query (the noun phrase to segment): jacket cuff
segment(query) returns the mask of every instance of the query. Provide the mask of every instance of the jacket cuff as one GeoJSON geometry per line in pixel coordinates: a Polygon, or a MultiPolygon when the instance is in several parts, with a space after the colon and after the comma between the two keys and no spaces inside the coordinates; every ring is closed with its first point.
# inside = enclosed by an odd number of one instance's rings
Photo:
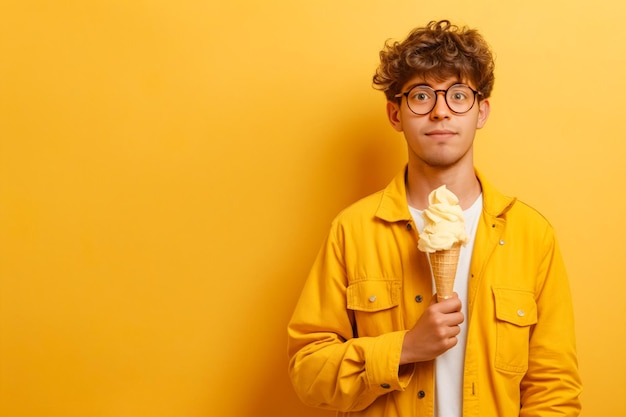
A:
{"type": "Polygon", "coordinates": [[[374,338],[371,347],[366,353],[366,373],[368,382],[370,389],[379,390],[383,393],[393,390],[399,390],[403,391],[408,385],[414,373],[415,367],[413,364],[400,366],[400,359],[404,338],[407,331],[397,331],[378,336],[374,338]]]}

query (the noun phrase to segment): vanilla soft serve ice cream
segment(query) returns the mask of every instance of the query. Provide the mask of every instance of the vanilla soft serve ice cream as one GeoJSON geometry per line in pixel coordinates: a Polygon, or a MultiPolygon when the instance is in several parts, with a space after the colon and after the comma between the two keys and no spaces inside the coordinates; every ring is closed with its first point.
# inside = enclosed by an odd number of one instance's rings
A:
{"type": "Polygon", "coordinates": [[[454,244],[459,243],[464,244],[468,241],[463,214],[463,211],[460,206],[458,198],[443,185],[429,193],[429,207],[423,211],[424,225],[424,230],[419,236],[418,247],[421,251],[429,253],[437,251],[450,249],[454,244]]]}

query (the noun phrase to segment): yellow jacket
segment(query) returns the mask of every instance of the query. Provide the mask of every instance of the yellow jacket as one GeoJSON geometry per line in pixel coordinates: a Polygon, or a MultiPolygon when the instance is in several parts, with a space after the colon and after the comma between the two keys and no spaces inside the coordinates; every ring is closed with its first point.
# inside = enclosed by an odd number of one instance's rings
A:
{"type": "MultiPolygon", "coordinates": [[[[426,256],[417,249],[418,236],[407,203],[403,171],[384,189],[350,206],[337,216],[312,268],[288,327],[289,374],[298,396],[308,405],[339,411],[337,416],[414,417],[432,416],[434,404],[434,361],[398,366],[405,331],[413,327],[429,303],[433,290],[426,256]]],[[[468,297],[468,328],[463,387],[463,417],[558,417],[579,415],[581,383],[577,367],[572,306],[567,277],[552,227],[539,213],[517,200],[503,196],[477,174],[483,193],[483,209],[479,223],[470,270],[468,297]]]]}

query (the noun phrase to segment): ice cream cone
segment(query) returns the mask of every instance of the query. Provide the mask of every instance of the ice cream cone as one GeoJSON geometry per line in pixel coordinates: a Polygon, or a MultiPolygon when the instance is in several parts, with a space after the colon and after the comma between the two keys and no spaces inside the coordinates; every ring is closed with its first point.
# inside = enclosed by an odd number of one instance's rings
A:
{"type": "Polygon", "coordinates": [[[440,250],[430,253],[429,256],[431,269],[435,283],[438,301],[444,300],[449,298],[453,295],[454,283],[460,252],[461,245],[457,243],[447,250],[440,250]]]}

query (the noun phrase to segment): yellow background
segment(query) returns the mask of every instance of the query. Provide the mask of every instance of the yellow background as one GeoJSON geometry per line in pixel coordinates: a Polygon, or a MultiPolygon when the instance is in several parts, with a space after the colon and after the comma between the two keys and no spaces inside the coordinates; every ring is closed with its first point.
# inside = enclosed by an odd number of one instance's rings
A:
{"type": "Polygon", "coordinates": [[[307,272],[333,216],[347,204],[384,186],[404,164],[404,142],[385,120],[383,94],[371,89],[371,78],[384,40],[404,37],[411,28],[443,17],[481,29],[498,56],[491,119],[477,137],[477,164],[496,186],[541,210],[556,226],[570,274],[576,311],[580,367],[584,381],[584,416],[626,416],[623,391],[626,362],[624,235],[625,192],[626,3],[619,1],[498,1],[494,0],[421,2],[405,0],[238,1],[2,0],[0,7],[0,416],[5,417],[302,417],[332,415],[301,406],[287,381],[285,327],[307,272]]]}

